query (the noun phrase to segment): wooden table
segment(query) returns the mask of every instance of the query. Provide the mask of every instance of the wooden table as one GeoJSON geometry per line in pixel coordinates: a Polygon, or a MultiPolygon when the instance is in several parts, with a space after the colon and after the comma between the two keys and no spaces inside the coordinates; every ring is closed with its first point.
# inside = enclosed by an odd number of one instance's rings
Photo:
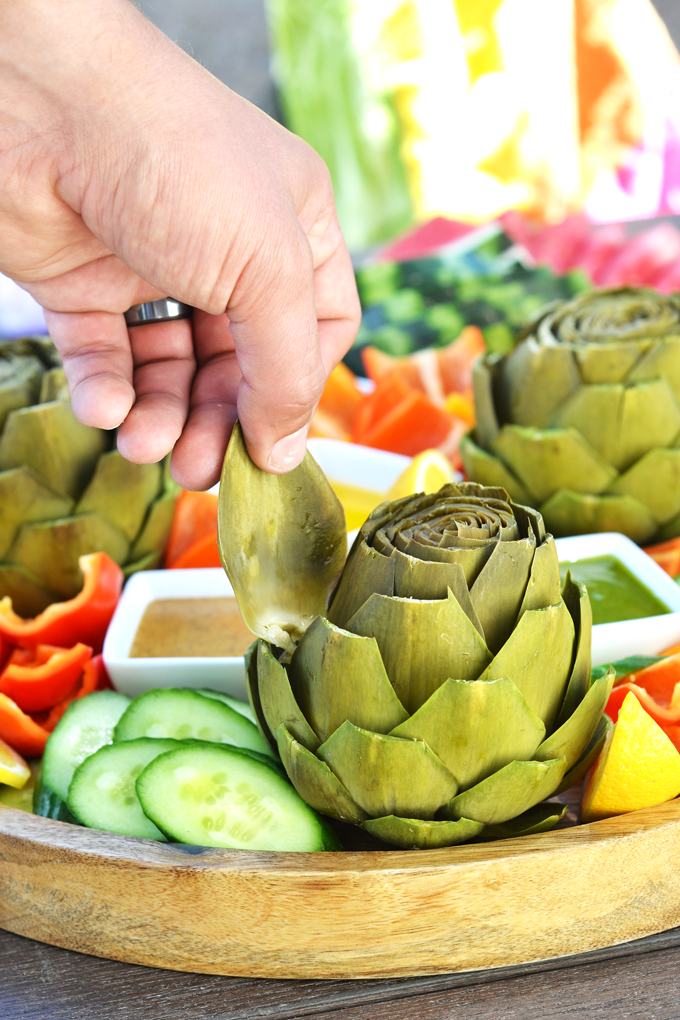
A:
{"type": "Polygon", "coordinates": [[[680,1017],[680,927],[668,932],[611,949],[532,966],[454,975],[387,981],[272,981],[187,974],[146,968],[84,956],[0,931],[0,1017],[4,1020],[257,1020],[312,1017],[318,1020],[496,1020],[651,1020],[675,1020],[680,1017]]]}

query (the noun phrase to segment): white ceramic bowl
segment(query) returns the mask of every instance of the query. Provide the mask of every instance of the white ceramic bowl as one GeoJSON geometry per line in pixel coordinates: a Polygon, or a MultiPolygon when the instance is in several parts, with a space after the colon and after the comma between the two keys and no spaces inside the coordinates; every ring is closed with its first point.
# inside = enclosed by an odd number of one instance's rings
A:
{"type": "Polygon", "coordinates": [[[156,687],[173,687],[210,688],[247,701],[247,693],[243,657],[179,657],[129,658],[133,640],[144,612],[150,602],[159,599],[176,599],[222,597],[233,596],[233,590],[222,568],[140,571],[132,576],[125,586],[106,636],[103,649],[104,662],[115,688],[131,698],[156,687]]]}
{"type": "Polygon", "coordinates": [[[603,665],[631,655],[654,655],[680,641],[680,588],[670,576],[632,541],[620,533],[600,533],[555,540],[558,554],[561,563],[606,555],[614,556],[672,611],[668,614],[618,622],[594,625],[592,637],[592,665],[603,665]]]}

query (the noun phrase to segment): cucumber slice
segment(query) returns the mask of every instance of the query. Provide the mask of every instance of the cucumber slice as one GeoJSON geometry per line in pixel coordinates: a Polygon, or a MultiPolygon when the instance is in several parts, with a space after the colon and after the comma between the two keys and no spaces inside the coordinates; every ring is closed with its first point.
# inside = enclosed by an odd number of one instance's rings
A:
{"type": "Polygon", "coordinates": [[[179,842],[195,845],[239,849],[277,851],[318,851],[337,850],[341,847],[328,823],[307,806],[292,786],[271,768],[232,748],[216,745],[187,746],[159,756],[144,769],[135,785],[144,813],[171,838],[179,842]]]}
{"type": "Polygon", "coordinates": [[[66,803],[60,798],[43,782],[41,773],[37,778],[33,793],[32,812],[36,815],[73,824],[80,824],[70,811],[66,803]]]}
{"type": "Polygon", "coordinates": [[[220,692],[208,689],[196,689],[196,693],[200,694],[205,697],[220,701],[242,715],[257,726],[257,721],[254,713],[249,703],[229,696],[220,692]]]}
{"type": "Polygon", "coordinates": [[[75,771],[68,791],[68,808],[83,825],[100,830],[138,837],[165,841],[165,837],[143,812],[135,790],[135,782],[146,766],[159,755],[183,746],[178,740],[140,738],[130,741],[105,745],[83,761],[75,771]]]}
{"type": "Polygon", "coordinates": [[[139,737],[170,738],[181,740],[193,738],[199,740],[232,745],[253,750],[272,757],[273,753],[256,728],[250,721],[219,700],[205,697],[193,690],[169,688],[151,690],[139,696],[130,704],[115,728],[114,742],[135,739],[139,737]]]}
{"type": "Polygon", "coordinates": [[[114,691],[103,690],[73,701],[47,740],[43,761],[43,782],[63,801],[67,800],[69,786],[76,767],[86,758],[102,746],[112,742],[114,727],[130,703],[130,699],[114,691]]]}

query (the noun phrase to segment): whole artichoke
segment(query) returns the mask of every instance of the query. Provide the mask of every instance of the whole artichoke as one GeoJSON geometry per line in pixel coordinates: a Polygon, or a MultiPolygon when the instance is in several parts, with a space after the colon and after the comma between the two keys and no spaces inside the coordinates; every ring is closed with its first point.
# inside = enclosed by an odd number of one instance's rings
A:
{"type": "Polygon", "coordinates": [[[661,295],[649,290],[621,289],[587,292],[569,302],[550,305],[522,331],[513,350],[505,356],[484,355],[475,366],[474,383],[477,429],[460,443],[467,476],[484,484],[503,485],[514,500],[539,508],[549,530],[557,536],[602,531],[620,531],[639,543],[661,541],[680,535],[680,297],[661,295]]]}
{"type": "Polygon", "coordinates": [[[157,565],[169,533],[177,490],[162,464],[133,465],[110,448],[111,433],[79,424],[71,410],[67,385],[58,354],[47,337],[32,337],[0,344],[0,597],[11,596],[14,609],[22,616],[34,616],[52,602],[73,597],[82,585],[79,556],[96,551],[105,551],[128,572],[157,565]]]}
{"type": "Polygon", "coordinates": [[[591,610],[586,590],[567,577],[563,591],[555,546],[536,511],[512,504],[504,490],[465,483],[383,504],[370,515],[353,545],[328,609],[325,603],[346,542],[342,511],[310,454],[290,476],[269,476],[252,465],[237,429],[225,458],[220,497],[219,539],[222,556],[248,626],[263,637],[249,655],[248,672],[251,699],[264,734],[277,748],[293,785],[310,806],[331,817],[360,825],[381,840],[402,847],[441,847],[483,835],[488,838],[548,829],[562,817],[559,805],[534,806],[578,780],[591,764],[607,732],[603,712],[613,681],[609,674],[590,685],[591,610]],[[279,649],[271,642],[272,626],[267,613],[275,609],[279,649]]]}

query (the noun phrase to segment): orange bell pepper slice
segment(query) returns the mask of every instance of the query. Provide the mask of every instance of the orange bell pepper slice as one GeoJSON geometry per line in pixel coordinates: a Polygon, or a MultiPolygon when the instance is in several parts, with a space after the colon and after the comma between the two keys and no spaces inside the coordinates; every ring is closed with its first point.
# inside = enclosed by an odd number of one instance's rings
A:
{"type": "Polygon", "coordinates": [[[680,575],[680,538],[676,538],[669,541],[644,548],[644,551],[660,566],[671,576],[674,578],[680,575]]]}
{"type": "Polygon", "coordinates": [[[170,565],[170,569],[177,569],[221,567],[217,542],[217,528],[212,532],[199,539],[182,552],[170,565]]]}
{"type": "Polygon", "coordinates": [[[184,490],[177,499],[168,544],[166,548],[165,561],[166,568],[173,568],[180,556],[198,541],[215,532],[217,528],[217,517],[218,497],[214,494],[184,490]]]}
{"type": "Polygon", "coordinates": [[[85,664],[92,656],[92,648],[82,643],[78,643],[69,649],[40,644],[31,652],[21,648],[14,653],[0,676],[0,692],[8,696],[24,711],[35,712],[50,708],[63,699],[81,676],[85,664]],[[26,655],[34,654],[32,661],[26,663],[26,655]]]}
{"type": "MultiPolygon", "coordinates": [[[[478,326],[466,326],[457,339],[445,347],[435,351],[442,390],[445,395],[455,392],[464,393],[472,388],[472,364],[486,349],[483,336],[478,326]]],[[[372,346],[366,346],[360,351],[366,375],[377,383],[388,374],[396,371],[409,388],[423,390],[424,386],[419,363],[418,354],[404,357],[393,357],[372,346]]]]}
{"type": "Polygon", "coordinates": [[[362,437],[361,441],[364,445],[410,456],[414,456],[426,449],[440,446],[450,434],[454,423],[452,417],[445,411],[435,405],[422,393],[411,391],[409,395],[362,437]]]}
{"type": "Polygon", "coordinates": [[[331,373],[327,381],[318,405],[318,410],[338,422],[347,433],[351,432],[356,413],[363,400],[363,395],[357,387],[355,374],[346,366],[341,361],[331,373]]]}
{"type": "Polygon", "coordinates": [[[365,397],[356,414],[352,435],[353,440],[358,443],[364,443],[364,437],[392,411],[414,392],[404,381],[398,373],[392,372],[380,379],[373,393],[365,397]]]}
{"type": "Polygon", "coordinates": [[[43,753],[49,734],[47,730],[22,711],[17,704],[4,694],[0,693],[0,738],[25,757],[38,757],[43,753]]]}
{"type": "Polygon", "coordinates": [[[84,586],[76,597],[68,601],[53,603],[35,618],[24,620],[13,611],[11,598],[7,597],[0,600],[0,633],[10,643],[26,648],[33,648],[40,644],[51,644],[66,648],[71,647],[77,642],[83,642],[93,647],[96,652],[101,651],[105,634],[120,596],[123,582],[123,571],[106,553],[100,552],[80,557],[79,564],[84,576],[84,586]]]}

